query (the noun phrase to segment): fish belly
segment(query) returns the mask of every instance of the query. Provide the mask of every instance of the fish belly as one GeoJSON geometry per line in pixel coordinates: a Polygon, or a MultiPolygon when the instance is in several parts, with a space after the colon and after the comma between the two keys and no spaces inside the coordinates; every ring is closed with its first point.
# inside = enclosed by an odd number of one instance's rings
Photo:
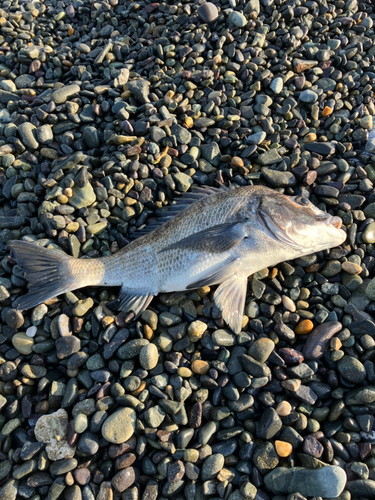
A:
{"type": "Polygon", "coordinates": [[[227,264],[230,257],[229,253],[223,254],[213,254],[201,255],[192,253],[192,254],[186,256],[179,262],[174,261],[170,262],[170,270],[169,275],[166,280],[162,280],[160,287],[160,292],[174,292],[187,290],[191,284],[208,277],[227,264]]]}

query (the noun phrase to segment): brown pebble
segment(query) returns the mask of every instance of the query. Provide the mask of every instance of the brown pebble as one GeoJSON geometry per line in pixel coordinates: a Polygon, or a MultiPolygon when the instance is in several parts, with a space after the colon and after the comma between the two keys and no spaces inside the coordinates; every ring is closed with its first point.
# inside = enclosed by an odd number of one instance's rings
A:
{"type": "Polygon", "coordinates": [[[363,271],[361,266],[357,264],[347,261],[345,262],[343,262],[341,266],[343,271],[347,272],[349,274],[353,275],[357,275],[359,274],[363,271]]]}
{"type": "Polygon", "coordinates": [[[75,479],[75,480],[79,485],[84,486],[89,483],[91,479],[91,475],[89,469],[85,468],[81,468],[74,470],[73,474],[75,479]]]}
{"type": "Polygon", "coordinates": [[[125,453],[116,459],[115,463],[115,467],[119,470],[129,467],[133,464],[136,459],[136,456],[132,453],[125,453]]]}
{"type": "Polygon", "coordinates": [[[197,359],[191,364],[191,368],[194,373],[200,375],[206,375],[210,368],[210,365],[205,361],[197,359]]]}

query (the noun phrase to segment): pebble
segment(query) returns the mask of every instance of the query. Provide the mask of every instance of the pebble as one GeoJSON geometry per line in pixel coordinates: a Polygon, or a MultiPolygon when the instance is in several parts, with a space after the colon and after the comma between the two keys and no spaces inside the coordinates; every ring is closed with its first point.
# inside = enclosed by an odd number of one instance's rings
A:
{"type": "Polygon", "coordinates": [[[13,335],[12,339],[12,343],[15,348],[19,352],[24,355],[28,355],[32,353],[34,344],[34,340],[24,332],[20,332],[13,335]]]}
{"type": "Polygon", "coordinates": [[[280,77],[275,77],[277,78],[273,79],[270,85],[270,87],[275,94],[279,94],[282,92],[284,84],[283,81],[284,80],[280,77]]]}
{"type": "Polygon", "coordinates": [[[80,87],[76,84],[74,84],[70,85],[64,86],[55,91],[51,93],[51,98],[55,104],[62,104],[66,102],[68,98],[76,94],[80,91],[80,87]]]}
{"type": "Polygon", "coordinates": [[[276,452],[280,457],[284,458],[290,456],[293,450],[293,448],[291,444],[287,442],[276,440],[275,441],[275,446],[276,452]]]}
{"type": "Polygon", "coordinates": [[[139,355],[139,360],[142,367],[146,370],[151,370],[156,367],[159,357],[157,346],[154,344],[149,344],[142,347],[142,348],[139,355]]]}
{"type": "Polygon", "coordinates": [[[246,17],[241,13],[236,11],[232,11],[229,15],[228,20],[234,25],[240,28],[246,26],[247,22],[246,17]]]}
{"type": "Polygon", "coordinates": [[[330,339],[337,333],[342,329],[342,324],[333,320],[332,322],[327,322],[317,326],[311,332],[307,340],[302,349],[302,353],[305,359],[320,359],[328,349],[330,339]]]}
{"type": "Polygon", "coordinates": [[[67,441],[68,419],[68,414],[65,409],[60,409],[50,414],[41,416],[36,423],[34,432],[36,440],[46,444],[45,449],[49,459],[53,461],[73,458],[75,454],[75,447],[69,445],[67,441]]]}
{"type": "Polygon", "coordinates": [[[218,10],[216,6],[212,3],[210,2],[206,2],[198,7],[197,12],[199,16],[204,23],[211,23],[215,21],[217,19],[218,15],[218,10]]]}
{"type": "Polygon", "coordinates": [[[102,435],[105,439],[111,443],[116,444],[121,444],[125,442],[131,438],[135,430],[136,422],[136,414],[134,410],[130,408],[124,408],[119,410],[118,410],[109,416],[105,421],[101,429],[102,435]]]}
{"type": "Polygon", "coordinates": [[[322,468],[313,470],[300,467],[289,468],[279,467],[274,470],[265,476],[264,480],[267,488],[276,494],[289,494],[298,493],[306,497],[323,497],[334,498],[339,496],[342,492],[346,484],[346,475],[343,469],[339,467],[330,465],[322,468]]]}
{"type": "Polygon", "coordinates": [[[340,499],[373,497],[372,461],[374,385],[373,353],[375,288],[374,265],[375,174],[372,88],[374,76],[373,13],[353,0],[329,3],[329,9],[314,2],[280,4],[271,0],[230,1],[226,4],[200,3],[166,5],[155,2],[149,4],[61,2],[14,5],[6,1],[1,5],[0,98],[0,298],[2,310],[0,370],[1,498],[43,498],[73,500],[185,498],[223,498],[231,500],[333,496],[345,487],[340,499]],[[92,259],[113,255],[131,242],[136,234],[167,213],[168,207],[194,187],[260,184],[307,199],[332,215],[341,216],[348,239],[341,247],[320,251],[258,272],[250,280],[240,335],[229,331],[213,301],[216,285],[176,294],[160,294],[137,319],[118,310],[118,288],[94,287],[66,293],[22,313],[11,306],[27,289],[23,272],[8,255],[7,241],[21,238],[59,249],[77,258],[92,259]],[[288,489],[279,493],[283,480],[262,480],[285,466],[288,489]]]}

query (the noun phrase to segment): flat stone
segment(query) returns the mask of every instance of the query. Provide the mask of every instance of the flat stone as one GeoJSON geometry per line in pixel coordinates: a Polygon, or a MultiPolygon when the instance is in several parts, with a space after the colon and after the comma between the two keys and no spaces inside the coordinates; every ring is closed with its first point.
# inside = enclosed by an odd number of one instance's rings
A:
{"type": "Polygon", "coordinates": [[[275,163],[279,163],[282,159],[277,150],[273,148],[260,155],[259,155],[258,159],[261,165],[266,166],[266,165],[270,165],[275,163]]]}
{"type": "Polygon", "coordinates": [[[334,144],[330,142],[312,142],[304,145],[305,149],[308,151],[316,153],[325,156],[334,154],[336,149],[334,144]]]}
{"type": "Polygon", "coordinates": [[[267,488],[276,494],[289,494],[298,493],[306,497],[317,497],[334,498],[339,496],[345,488],[346,482],[346,475],[344,470],[337,466],[329,466],[318,469],[307,469],[300,467],[294,467],[290,468],[280,467],[275,469],[264,477],[264,481],[267,488]]]}
{"type": "MultiPolygon", "coordinates": [[[[292,172],[285,171],[280,171],[272,170],[268,168],[264,168],[260,171],[262,176],[272,187],[294,187],[296,184],[296,178],[292,172]]],[[[274,151],[273,149],[269,151],[274,151]]]]}
{"type": "Polygon", "coordinates": [[[247,20],[245,16],[241,13],[236,11],[232,11],[229,15],[228,20],[234,25],[241,28],[247,25],[247,20]]]}
{"type": "Polygon", "coordinates": [[[370,479],[357,479],[359,480],[349,481],[346,485],[346,490],[355,498],[375,498],[375,481],[370,479]]]}
{"type": "Polygon", "coordinates": [[[27,336],[25,332],[19,332],[12,336],[12,343],[15,348],[19,352],[24,355],[28,355],[32,353],[32,348],[34,344],[34,340],[31,338],[27,336]]]}
{"type": "Polygon", "coordinates": [[[115,412],[106,419],[102,427],[101,431],[104,438],[108,441],[114,444],[119,444],[123,443],[129,439],[133,434],[135,430],[136,422],[136,414],[134,410],[126,407],[115,412]]]}
{"type": "Polygon", "coordinates": [[[364,366],[356,357],[346,355],[337,362],[337,366],[338,370],[343,377],[351,383],[359,385],[363,383],[366,377],[366,371],[364,366]]]}
{"type": "Polygon", "coordinates": [[[315,103],[318,98],[318,96],[314,91],[307,89],[300,94],[299,99],[304,102],[307,103],[315,103]]]}
{"type": "Polygon", "coordinates": [[[85,187],[80,187],[76,185],[73,186],[72,191],[72,195],[69,199],[68,203],[72,206],[78,210],[79,209],[89,206],[96,201],[96,196],[92,185],[89,183],[84,186],[85,187]]]}
{"type": "Polygon", "coordinates": [[[55,104],[62,104],[66,102],[69,97],[76,94],[80,91],[80,87],[76,84],[71,84],[73,85],[68,85],[56,90],[51,94],[51,98],[55,104]]]}
{"type": "Polygon", "coordinates": [[[201,470],[201,477],[202,481],[210,480],[211,479],[215,479],[217,475],[221,470],[224,466],[225,457],[222,454],[216,453],[207,458],[203,464],[201,470]]]}
{"type": "Polygon", "coordinates": [[[250,135],[247,137],[246,142],[248,144],[253,144],[257,145],[262,143],[266,138],[266,132],[262,131],[250,135]]]}

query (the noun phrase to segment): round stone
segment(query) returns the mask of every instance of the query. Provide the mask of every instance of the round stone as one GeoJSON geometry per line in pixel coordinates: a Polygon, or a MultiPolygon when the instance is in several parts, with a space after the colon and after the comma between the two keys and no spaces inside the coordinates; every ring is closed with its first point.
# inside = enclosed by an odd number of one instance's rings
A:
{"type": "Polygon", "coordinates": [[[292,409],[292,408],[289,402],[287,401],[283,401],[279,403],[276,408],[276,413],[277,411],[278,415],[283,417],[288,415],[291,413],[292,409]]]}
{"type": "Polygon", "coordinates": [[[133,409],[125,407],[115,412],[106,419],[102,427],[101,431],[104,438],[108,441],[114,444],[119,444],[123,443],[129,439],[133,434],[135,430],[136,422],[136,413],[133,409]]]}
{"type": "Polygon", "coordinates": [[[217,453],[212,455],[206,459],[202,466],[201,473],[201,479],[204,481],[215,479],[220,470],[224,467],[224,463],[225,459],[222,454],[217,453]]]}
{"type": "Polygon", "coordinates": [[[8,326],[15,329],[21,328],[24,323],[24,319],[23,316],[21,312],[15,309],[8,309],[5,313],[5,321],[8,326]]]}
{"type": "Polygon", "coordinates": [[[292,445],[290,443],[282,441],[277,440],[275,441],[275,445],[276,453],[281,457],[287,457],[292,453],[293,449],[292,445]]]}
{"type": "Polygon", "coordinates": [[[22,354],[24,355],[28,355],[32,353],[32,349],[34,344],[34,340],[28,336],[27,336],[25,332],[20,332],[13,335],[12,339],[12,343],[16,350],[22,354]]]}
{"type": "Polygon", "coordinates": [[[296,326],[295,331],[296,334],[306,334],[310,333],[313,330],[314,326],[314,325],[311,320],[305,319],[307,320],[303,320],[296,326]]]}
{"type": "Polygon", "coordinates": [[[207,324],[199,320],[197,320],[192,322],[189,326],[188,331],[189,338],[191,342],[198,342],[202,337],[204,333],[207,329],[207,324]]]}
{"type": "Polygon", "coordinates": [[[209,23],[213,22],[217,19],[218,15],[218,10],[216,6],[212,3],[208,2],[198,7],[197,12],[199,16],[204,23],[209,23]]]}
{"type": "Polygon", "coordinates": [[[151,344],[146,345],[142,348],[140,352],[139,359],[141,366],[146,370],[152,370],[157,365],[159,357],[158,352],[157,346],[154,344],[149,343],[151,344]]]}
{"type": "Polygon", "coordinates": [[[229,21],[234,25],[238,27],[242,28],[247,25],[247,20],[245,16],[241,13],[236,11],[232,11],[229,15],[229,21]]]}
{"type": "Polygon", "coordinates": [[[312,90],[306,89],[301,93],[299,97],[302,102],[309,103],[313,103],[318,99],[318,95],[314,92],[312,90]]]}
{"type": "Polygon", "coordinates": [[[343,377],[350,382],[357,384],[362,384],[366,377],[366,371],[364,366],[356,357],[350,356],[345,355],[343,358],[338,361],[337,366],[338,370],[343,377]]]}
{"type": "Polygon", "coordinates": [[[362,239],[365,243],[370,244],[374,244],[375,242],[375,222],[371,222],[373,223],[368,224],[362,234],[362,239]]]}

